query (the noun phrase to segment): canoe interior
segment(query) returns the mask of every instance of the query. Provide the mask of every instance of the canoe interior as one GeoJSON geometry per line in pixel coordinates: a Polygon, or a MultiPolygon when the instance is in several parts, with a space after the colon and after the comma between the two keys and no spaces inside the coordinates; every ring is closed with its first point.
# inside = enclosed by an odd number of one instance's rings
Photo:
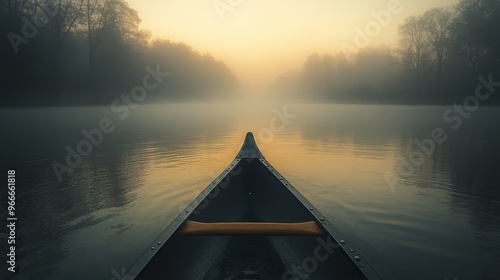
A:
{"type": "MultiPolygon", "coordinates": [[[[366,279],[357,266],[329,235],[320,237],[316,236],[181,236],[174,233],[158,251],[141,272],[136,279],[215,280],[229,280],[256,279],[261,280],[294,279],[366,279]]],[[[234,167],[203,201],[189,215],[188,220],[203,222],[303,222],[317,220],[311,213],[264,164],[259,158],[247,158],[239,161],[234,167]]]]}

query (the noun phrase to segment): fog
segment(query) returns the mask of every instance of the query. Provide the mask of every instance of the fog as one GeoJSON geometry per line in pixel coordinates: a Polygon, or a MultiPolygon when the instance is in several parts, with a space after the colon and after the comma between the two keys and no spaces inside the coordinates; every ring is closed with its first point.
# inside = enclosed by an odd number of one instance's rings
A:
{"type": "Polygon", "coordinates": [[[132,95],[133,101],[150,102],[202,100],[227,98],[237,85],[235,77],[224,63],[207,53],[201,53],[181,42],[173,42],[167,39],[153,39],[151,33],[139,28],[140,19],[137,12],[123,0],[61,1],[1,1],[0,6],[0,34],[2,38],[0,49],[1,60],[0,71],[0,104],[4,106],[42,106],[65,105],[107,105],[132,95]],[[137,98],[131,94],[135,89],[137,98]],[[144,79],[148,79],[146,86],[144,79]]]}
{"type": "MultiPolygon", "coordinates": [[[[266,162],[273,163],[274,181],[296,186],[285,197],[301,192],[314,206],[304,210],[337,240],[349,241],[333,256],[350,255],[331,269],[332,275],[346,276],[342,266],[351,261],[364,268],[356,275],[372,270],[381,279],[497,279],[500,272],[500,148],[499,144],[500,100],[500,0],[318,0],[314,1],[176,0],[0,0],[0,118],[2,126],[0,141],[0,167],[9,186],[0,197],[0,216],[9,216],[9,225],[0,230],[0,239],[8,240],[9,270],[17,269],[13,279],[128,279],[127,271],[139,258],[141,264],[157,251],[153,264],[174,261],[162,254],[170,247],[160,235],[173,237],[190,210],[204,186],[217,187],[232,161],[250,130],[266,162]]],[[[184,279],[285,279],[288,267],[320,268],[320,262],[310,263],[308,243],[317,237],[246,237],[195,242],[222,252],[219,263],[214,255],[193,255],[193,273],[184,279]]],[[[263,217],[255,207],[263,193],[254,191],[243,198],[248,208],[235,216],[258,223],[263,217]]],[[[249,167],[257,183],[266,183],[259,167],[249,167]]],[[[274,222],[293,221],[291,214],[274,222]]]]}
{"type": "Polygon", "coordinates": [[[404,104],[451,104],[461,102],[469,96],[475,96],[486,104],[499,104],[500,99],[494,96],[480,97],[481,92],[476,89],[485,87],[491,89],[500,73],[500,34],[493,26],[500,26],[500,3],[496,1],[474,1],[464,0],[453,7],[438,7],[430,9],[419,15],[409,17],[399,26],[397,46],[391,46],[366,47],[356,52],[342,52],[331,54],[311,54],[299,70],[286,72],[277,78],[273,84],[276,94],[281,98],[291,97],[297,100],[320,102],[404,104]]]}
{"type": "MultiPolygon", "coordinates": [[[[316,11],[318,22],[300,18],[296,22],[280,15],[272,26],[268,10],[263,12],[263,19],[256,25],[239,21],[231,13],[237,8],[243,10],[245,6],[231,7],[224,20],[234,20],[238,29],[231,30],[227,21],[220,31],[235,37],[223,42],[224,46],[214,51],[218,56],[205,51],[214,47],[214,27],[194,30],[187,25],[181,30],[179,23],[158,27],[154,30],[170,30],[172,35],[159,37],[143,27],[141,15],[151,24],[151,6],[147,9],[135,1],[131,2],[142,11],[132,8],[126,0],[58,1],[25,1],[2,1],[0,7],[0,57],[0,106],[109,105],[116,101],[145,103],[191,101],[275,100],[287,102],[366,103],[389,104],[447,104],[462,103],[467,96],[475,95],[477,86],[486,87],[490,92],[500,74],[500,2],[495,0],[462,0],[451,6],[431,5],[414,7],[398,5],[392,10],[375,10],[378,16],[365,19],[366,27],[372,22],[388,29],[375,36],[370,35],[370,29],[358,29],[352,41],[343,41],[340,48],[327,46],[329,42],[319,40],[311,35],[315,29],[323,36],[326,29],[338,40],[347,33],[339,27],[351,21],[337,9],[349,10],[338,3],[328,4],[337,18],[330,22],[323,2],[317,8],[307,7],[309,13],[316,11]],[[302,41],[300,46],[286,44],[286,38],[302,41]],[[197,37],[189,42],[174,41],[179,38],[194,38],[180,33],[197,37]],[[237,65],[235,57],[247,63],[237,65]],[[392,37],[388,35],[392,29],[396,30],[392,37]],[[243,49],[240,41],[248,43],[243,49]],[[308,22],[308,26],[297,27],[308,22]]],[[[500,98],[495,95],[480,98],[483,106],[499,104],[500,98]]],[[[293,4],[283,14],[298,15],[299,7],[293,4]]],[[[392,2],[384,3],[381,8],[390,7],[392,2]]],[[[203,21],[193,19],[193,27],[203,21]]],[[[270,6],[276,14],[280,7],[270,6]]],[[[178,4],[180,12],[185,4],[178,4]]],[[[357,5],[351,9],[362,11],[357,5]]]]}

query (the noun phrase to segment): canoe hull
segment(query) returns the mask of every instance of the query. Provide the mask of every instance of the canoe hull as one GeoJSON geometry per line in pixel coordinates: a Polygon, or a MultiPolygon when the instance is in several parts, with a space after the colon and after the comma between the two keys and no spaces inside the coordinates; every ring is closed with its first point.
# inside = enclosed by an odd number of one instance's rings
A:
{"type": "Polygon", "coordinates": [[[359,270],[354,268],[352,262],[342,254],[337,243],[331,241],[331,237],[289,236],[195,236],[175,236],[142,273],[138,279],[184,279],[189,280],[198,279],[209,280],[232,279],[257,279],[262,280],[297,279],[366,279],[359,270]],[[250,274],[254,278],[249,278],[250,274]]]}
{"type": "Polygon", "coordinates": [[[288,182],[262,155],[255,144],[254,140],[247,135],[244,145],[237,157],[170,225],[155,241],[151,247],[131,269],[126,275],[132,279],[183,279],[190,280],[285,279],[380,279],[377,275],[333,225],[288,182]],[[205,223],[239,222],[296,223],[316,221],[325,233],[321,236],[225,235],[200,235],[188,236],[179,234],[187,220],[205,223]]]}

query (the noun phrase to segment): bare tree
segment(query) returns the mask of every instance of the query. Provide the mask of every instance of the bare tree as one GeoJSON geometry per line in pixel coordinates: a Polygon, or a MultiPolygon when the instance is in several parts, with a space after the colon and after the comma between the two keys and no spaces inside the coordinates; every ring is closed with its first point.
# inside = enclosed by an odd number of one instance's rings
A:
{"type": "Polygon", "coordinates": [[[498,22],[500,7],[500,2],[497,0],[461,0],[456,8],[458,14],[454,23],[453,29],[456,40],[455,45],[462,46],[460,52],[467,57],[470,67],[476,76],[480,71],[480,66],[492,60],[491,55],[498,46],[498,22]]]}
{"type": "Polygon", "coordinates": [[[450,44],[451,30],[453,19],[453,13],[451,9],[443,7],[430,9],[422,15],[422,20],[424,21],[425,31],[430,49],[432,50],[434,59],[436,64],[436,69],[438,89],[439,91],[441,89],[442,69],[444,60],[448,52],[450,44]]]}
{"type": "Polygon", "coordinates": [[[87,34],[88,46],[88,57],[89,77],[92,78],[94,71],[96,51],[99,44],[99,30],[102,26],[102,17],[99,16],[99,8],[102,8],[103,1],[97,0],[88,0],[85,7],[86,15],[87,34]]]}
{"type": "Polygon", "coordinates": [[[11,30],[14,29],[14,30],[18,29],[20,25],[20,21],[30,3],[28,0],[4,0],[0,5],[4,11],[5,17],[6,27],[11,30]]]}
{"type": "Polygon", "coordinates": [[[400,44],[400,51],[403,61],[409,64],[414,72],[416,80],[417,88],[419,87],[422,67],[428,57],[430,48],[427,34],[425,31],[425,22],[422,17],[409,16],[399,28],[400,44]]]}
{"type": "Polygon", "coordinates": [[[140,21],[137,11],[129,7],[128,3],[123,0],[86,0],[85,11],[86,9],[86,20],[89,55],[89,72],[92,77],[96,60],[96,55],[97,49],[103,39],[115,40],[124,43],[131,43],[138,42],[138,40],[146,38],[148,33],[141,32],[138,28],[140,21]]]}
{"type": "Polygon", "coordinates": [[[84,4],[84,0],[58,0],[57,3],[57,9],[58,13],[51,19],[50,28],[53,35],[58,42],[59,47],[67,36],[75,27],[78,19],[80,19],[83,15],[84,4]]]}

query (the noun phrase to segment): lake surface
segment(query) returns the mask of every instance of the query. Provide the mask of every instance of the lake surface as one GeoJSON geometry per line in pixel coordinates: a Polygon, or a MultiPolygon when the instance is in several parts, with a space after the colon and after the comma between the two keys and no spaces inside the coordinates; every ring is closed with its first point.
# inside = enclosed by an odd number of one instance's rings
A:
{"type": "MultiPolygon", "coordinates": [[[[500,270],[500,108],[481,108],[466,118],[446,122],[443,115],[449,107],[285,104],[249,104],[244,105],[224,104],[192,104],[140,105],[122,120],[108,107],[79,107],[0,110],[1,133],[0,140],[1,172],[7,182],[7,169],[16,169],[17,191],[16,263],[18,272],[13,279],[118,279],[181,210],[230,163],[240,148],[246,132],[253,131],[264,156],[332,222],[385,279],[499,279],[500,270]],[[98,128],[101,119],[110,119],[115,130],[103,134],[102,141],[69,172],[63,173],[61,183],[53,169],[54,161],[66,165],[67,145],[76,150],[80,142],[86,139],[82,131],[98,128]],[[447,138],[438,145],[432,139],[434,129],[442,129],[440,139],[447,138]]],[[[2,269],[0,279],[6,275],[6,229],[3,225],[0,231],[2,269]]],[[[1,220],[6,221],[6,188],[1,191],[1,220]]]]}

